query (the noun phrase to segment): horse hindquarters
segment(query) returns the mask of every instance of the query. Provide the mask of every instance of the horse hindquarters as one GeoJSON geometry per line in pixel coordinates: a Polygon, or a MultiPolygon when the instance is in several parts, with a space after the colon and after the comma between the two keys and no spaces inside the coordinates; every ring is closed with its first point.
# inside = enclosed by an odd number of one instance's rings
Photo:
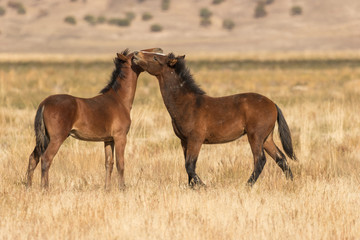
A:
{"type": "MultiPolygon", "coordinates": [[[[67,134],[55,134],[50,137],[44,119],[44,113],[46,104],[44,103],[39,105],[35,118],[34,126],[36,138],[36,145],[32,153],[29,158],[29,163],[27,173],[27,186],[31,187],[32,183],[32,179],[34,171],[38,164],[41,156],[41,166],[42,170],[41,179],[41,186],[47,188],[48,186],[48,171],[51,164],[53,158],[56,154],[62,143],[67,138],[67,134]]],[[[47,122],[59,131],[61,131],[61,127],[57,126],[56,121],[53,122],[51,117],[49,117],[47,122]]],[[[51,113],[46,114],[51,116],[51,113]]]]}
{"type": "Polygon", "coordinates": [[[56,154],[64,140],[68,137],[76,116],[77,106],[75,98],[68,95],[52,95],[44,100],[40,105],[36,114],[34,128],[35,126],[36,146],[32,155],[30,154],[28,172],[28,183],[29,187],[31,184],[33,172],[37,165],[41,156],[41,163],[42,173],[41,182],[43,187],[48,188],[48,171],[53,158],[56,154]]]}

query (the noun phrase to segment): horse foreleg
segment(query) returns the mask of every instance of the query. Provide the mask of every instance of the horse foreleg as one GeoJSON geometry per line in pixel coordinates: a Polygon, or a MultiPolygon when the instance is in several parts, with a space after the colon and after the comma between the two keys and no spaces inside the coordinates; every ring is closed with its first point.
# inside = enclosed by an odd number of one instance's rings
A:
{"type": "Polygon", "coordinates": [[[126,143],[126,135],[115,138],[114,137],[115,143],[116,162],[117,172],[118,170],[118,175],[119,189],[122,190],[125,188],[124,173],[124,151],[126,143]]]}
{"type": "Polygon", "coordinates": [[[196,164],[201,147],[202,143],[201,141],[188,141],[187,143],[186,150],[184,153],[185,157],[185,166],[188,176],[188,184],[193,187],[193,186],[197,185],[201,186],[205,186],[205,185],[196,173],[195,171],[196,167],[196,164]]]}
{"type": "Polygon", "coordinates": [[[185,140],[181,140],[181,143],[182,147],[185,160],[186,160],[186,156],[187,146],[187,142],[185,140]]]}
{"type": "Polygon", "coordinates": [[[105,189],[108,190],[110,189],[111,176],[113,168],[114,161],[113,159],[114,147],[114,143],[113,141],[111,142],[106,142],[104,143],[105,155],[105,167],[106,171],[105,184],[105,189]]]}
{"type": "Polygon", "coordinates": [[[34,171],[38,164],[40,159],[40,153],[39,155],[36,145],[35,147],[29,158],[29,163],[26,175],[27,181],[26,185],[27,187],[31,187],[32,185],[32,180],[34,171]]]}

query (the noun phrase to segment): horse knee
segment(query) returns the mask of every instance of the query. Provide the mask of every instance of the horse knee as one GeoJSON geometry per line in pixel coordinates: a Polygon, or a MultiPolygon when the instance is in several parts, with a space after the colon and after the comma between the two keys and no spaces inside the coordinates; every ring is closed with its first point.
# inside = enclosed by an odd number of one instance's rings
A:
{"type": "Polygon", "coordinates": [[[112,169],[114,164],[114,161],[109,161],[111,160],[107,161],[106,160],[105,167],[107,169],[112,169]]]}

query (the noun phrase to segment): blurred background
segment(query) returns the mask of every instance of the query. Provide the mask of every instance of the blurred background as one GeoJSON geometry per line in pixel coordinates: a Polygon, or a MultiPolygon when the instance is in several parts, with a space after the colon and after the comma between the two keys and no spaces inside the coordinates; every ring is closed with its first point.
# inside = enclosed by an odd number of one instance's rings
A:
{"type": "MultiPolygon", "coordinates": [[[[0,0],[0,230],[0,239],[105,239],[240,239],[324,239],[360,239],[360,176],[360,115],[356,110],[360,105],[360,0],[0,0]],[[158,82],[154,76],[144,73],[140,76],[131,115],[132,123],[127,139],[125,154],[125,178],[127,189],[121,192],[117,191],[116,172],[114,168],[111,193],[102,191],[105,177],[103,143],[67,139],[56,156],[50,169],[50,190],[46,193],[40,190],[41,165],[35,170],[33,190],[25,190],[25,174],[35,142],[33,123],[38,105],[46,96],[63,93],[85,98],[97,95],[111,77],[114,54],[128,48],[132,51],[152,47],[160,47],[177,55],[186,54],[187,63],[197,82],[211,96],[217,97],[246,92],[256,92],[271,98],[282,110],[290,129],[298,162],[288,161],[296,179],[288,182],[277,164],[269,158],[252,191],[244,186],[253,168],[252,154],[246,136],[228,144],[202,145],[196,171],[209,188],[194,191],[187,187],[187,177],[180,141],[173,132],[171,120],[163,103],[158,82]]],[[[280,147],[280,140],[275,129],[275,142],[280,147]]]]}
{"type": "Polygon", "coordinates": [[[179,53],[211,53],[218,54],[274,52],[355,52],[360,50],[360,0],[196,0],[185,0],[181,1],[171,0],[0,0],[0,53],[49,53],[72,54],[112,54],[127,47],[133,50],[150,47],[161,47],[166,51],[173,51],[179,53]]]}

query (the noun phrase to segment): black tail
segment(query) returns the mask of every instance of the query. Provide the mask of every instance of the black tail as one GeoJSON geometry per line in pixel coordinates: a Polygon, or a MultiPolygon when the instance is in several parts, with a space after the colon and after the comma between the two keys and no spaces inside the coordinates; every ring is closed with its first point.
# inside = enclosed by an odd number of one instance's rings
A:
{"type": "Polygon", "coordinates": [[[50,140],[47,132],[46,127],[44,122],[43,117],[44,106],[39,106],[35,118],[34,126],[36,138],[36,148],[38,149],[39,155],[42,155],[45,151],[48,146],[50,140]]]}
{"type": "Polygon", "coordinates": [[[285,152],[288,157],[294,160],[297,160],[296,156],[293,150],[291,135],[289,128],[280,108],[276,105],[276,106],[278,113],[277,122],[278,120],[278,129],[282,145],[285,152]]]}

